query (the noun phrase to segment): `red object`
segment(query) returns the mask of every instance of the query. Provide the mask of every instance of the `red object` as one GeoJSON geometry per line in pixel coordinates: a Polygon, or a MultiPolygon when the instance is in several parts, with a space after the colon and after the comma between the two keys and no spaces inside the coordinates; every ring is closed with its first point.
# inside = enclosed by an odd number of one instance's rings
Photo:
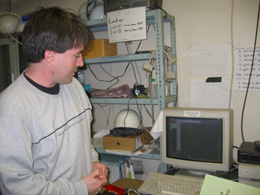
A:
{"type": "Polygon", "coordinates": [[[117,187],[113,185],[109,184],[109,185],[104,186],[105,189],[110,192],[114,192],[115,193],[116,191],[117,195],[125,195],[124,189],[117,187]]]}
{"type": "Polygon", "coordinates": [[[123,85],[119,87],[106,90],[98,90],[91,93],[91,97],[94,98],[121,98],[132,97],[131,90],[131,88],[126,84],[124,85],[123,85]]]}

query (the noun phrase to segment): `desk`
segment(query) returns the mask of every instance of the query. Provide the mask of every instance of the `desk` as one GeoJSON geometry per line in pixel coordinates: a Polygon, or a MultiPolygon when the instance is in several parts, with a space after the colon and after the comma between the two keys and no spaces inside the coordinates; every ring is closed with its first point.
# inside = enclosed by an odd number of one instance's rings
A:
{"type": "Polygon", "coordinates": [[[125,178],[121,178],[119,179],[113,183],[111,184],[117,187],[124,188],[122,189],[131,188],[137,191],[138,188],[142,185],[143,181],[141,180],[133,179],[125,178]]]}

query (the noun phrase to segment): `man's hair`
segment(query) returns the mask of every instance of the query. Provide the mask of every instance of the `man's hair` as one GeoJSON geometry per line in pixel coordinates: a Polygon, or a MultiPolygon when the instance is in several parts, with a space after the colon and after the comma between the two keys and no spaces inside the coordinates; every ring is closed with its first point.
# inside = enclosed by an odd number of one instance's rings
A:
{"type": "Polygon", "coordinates": [[[82,46],[86,49],[88,48],[91,37],[86,25],[82,22],[80,18],[75,15],[60,8],[56,7],[52,7],[50,8],[41,8],[33,14],[33,15],[26,23],[23,33],[23,47],[24,53],[28,61],[36,63],[44,59],[44,54],[46,50],[53,51],[59,53],[63,53],[70,49],[74,48],[78,48],[82,46]]]}

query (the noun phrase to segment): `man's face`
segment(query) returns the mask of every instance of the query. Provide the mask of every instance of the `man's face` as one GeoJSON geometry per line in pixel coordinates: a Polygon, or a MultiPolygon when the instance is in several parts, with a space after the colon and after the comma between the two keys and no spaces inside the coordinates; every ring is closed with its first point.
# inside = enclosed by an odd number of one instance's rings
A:
{"type": "Polygon", "coordinates": [[[83,48],[83,46],[79,48],[73,48],[69,50],[68,50],[64,53],[56,53],[55,56],[55,61],[53,69],[53,83],[55,84],[59,83],[60,84],[64,84],[71,83],[73,77],[77,71],[78,67],[82,67],[84,64],[82,56],[83,48]]]}

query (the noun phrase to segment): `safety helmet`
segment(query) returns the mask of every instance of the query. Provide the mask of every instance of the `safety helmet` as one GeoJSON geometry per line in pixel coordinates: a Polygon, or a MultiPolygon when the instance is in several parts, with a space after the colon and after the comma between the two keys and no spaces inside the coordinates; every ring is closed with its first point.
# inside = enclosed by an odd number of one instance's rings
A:
{"type": "Polygon", "coordinates": [[[14,33],[16,29],[16,27],[18,23],[21,19],[20,17],[13,13],[9,12],[4,12],[6,13],[0,13],[0,33],[4,34],[9,33],[14,33]]]}
{"type": "Polygon", "coordinates": [[[130,128],[141,129],[141,121],[140,117],[137,112],[131,109],[125,109],[121,111],[117,114],[115,121],[115,123],[114,127],[117,128],[130,128]]]}

